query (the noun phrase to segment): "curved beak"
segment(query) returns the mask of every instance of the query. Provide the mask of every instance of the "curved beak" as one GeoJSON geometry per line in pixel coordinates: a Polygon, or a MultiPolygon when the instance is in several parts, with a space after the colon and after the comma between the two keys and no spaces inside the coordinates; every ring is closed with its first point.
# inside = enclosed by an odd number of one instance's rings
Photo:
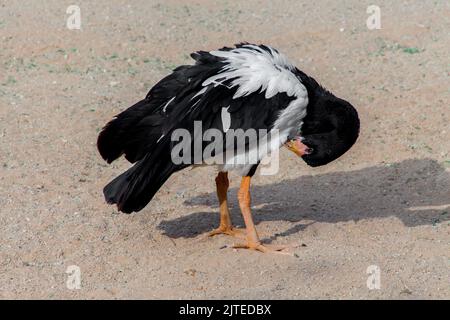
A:
{"type": "Polygon", "coordinates": [[[283,145],[300,157],[312,153],[313,150],[306,145],[302,143],[303,138],[301,137],[297,137],[293,139],[288,141],[283,145]]]}

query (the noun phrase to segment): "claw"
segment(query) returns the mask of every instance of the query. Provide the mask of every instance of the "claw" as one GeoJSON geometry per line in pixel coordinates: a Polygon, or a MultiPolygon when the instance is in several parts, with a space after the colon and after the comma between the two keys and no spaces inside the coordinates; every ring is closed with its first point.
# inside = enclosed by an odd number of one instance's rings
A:
{"type": "Polygon", "coordinates": [[[258,251],[264,253],[274,253],[283,254],[287,255],[294,256],[294,253],[283,251],[289,248],[289,246],[271,245],[264,245],[260,243],[256,243],[248,242],[246,243],[241,243],[233,245],[233,248],[238,249],[248,249],[258,251]]]}
{"type": "Polygon", "coordinates": [[[240,238],[245,238],[245,234],[243,230],[235,228],[229,227],[220,227],[216,229],[215,229],[208,234],[208,237],[213,237],[217,235],[221,235],[222,234],[240,238]]]}

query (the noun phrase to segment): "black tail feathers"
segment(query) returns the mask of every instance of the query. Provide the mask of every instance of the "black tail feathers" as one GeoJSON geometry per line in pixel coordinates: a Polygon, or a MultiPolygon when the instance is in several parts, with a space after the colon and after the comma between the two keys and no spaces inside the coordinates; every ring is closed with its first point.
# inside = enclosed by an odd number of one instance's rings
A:
{"type": "Polygon", "coordinates": [[[106,201],[111,204],[116,204],[119,210],[125,213],[139,212],[149,203],[156,193],[173,173],[180,170],[186,166],[176,165],[171,161],[169,143],[163,143],[150,154],[148,154],[131,168],[110,182],[103,190],[106,201]]]}
{"type": "Polygon", "coordinates": [[[113,162],[123,154],[125,154],[126,159],[133,163],[144,157],[147,152],[153,148],[162,134],[162,125],[164,121],[163,117],[155,111],[157,103],[144,99],[118,115],[103,128],[99,135],[97,142],[98,149],[102,157],[109,163],[113,162]]]}

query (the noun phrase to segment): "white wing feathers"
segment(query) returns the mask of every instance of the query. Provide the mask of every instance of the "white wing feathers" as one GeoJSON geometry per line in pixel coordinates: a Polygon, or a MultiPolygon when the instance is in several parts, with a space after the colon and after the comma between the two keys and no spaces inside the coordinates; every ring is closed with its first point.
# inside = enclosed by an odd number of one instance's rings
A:
{"type": "Polygon", "coordinates": [[[281,92],[285,93],[289,96],[302,97],[306,92],[306,90],[297,77],[291,72],[294,68],[287,58],[273,49],[269,47],[270,52],[253,45],[245,45],[245,46],[227,51],[211,51],[210,54],[219,57],[224,58],[226,63],[223,68],[222,72],[207,79],[202,86],[207,86],[211,84],[215,86],[221,85],[225,81],[232,80],[229,88],[239,87],[233,98],[234,99],[245,96],[258,91],[262,92],[265,91],[265,98],[269,99],[281,92]]]}

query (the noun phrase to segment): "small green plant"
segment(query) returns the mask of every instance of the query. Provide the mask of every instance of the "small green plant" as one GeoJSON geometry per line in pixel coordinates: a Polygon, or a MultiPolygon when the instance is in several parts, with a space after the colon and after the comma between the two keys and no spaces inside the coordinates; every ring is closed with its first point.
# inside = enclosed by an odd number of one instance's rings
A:
{"type": "Polygon", "coordinates": [[[17,83],[17,80],[12,76],[8,76],[7,80],[1,85],[5,86],[9,85],[13,85],[17,83]]]}
{"type": "Polygon", "coordinates": [[[413,54],[419,53],[421,52],[418,48],[414,47],[403,47],[402,50],[404,53],[413,54]]]}

